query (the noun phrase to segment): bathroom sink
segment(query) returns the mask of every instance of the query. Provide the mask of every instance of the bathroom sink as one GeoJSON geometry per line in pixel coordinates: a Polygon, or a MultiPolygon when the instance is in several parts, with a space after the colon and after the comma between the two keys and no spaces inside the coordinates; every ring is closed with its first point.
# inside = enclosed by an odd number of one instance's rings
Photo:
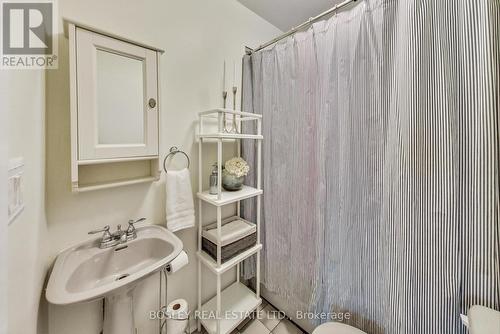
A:
{"type": "Polygon", "coordinates": [[[137,228],[137,239],[105,249],[99,249],[99,238],[84,242],[63,251],[58,255],[48,283],[46,294],[47,300],[54,304],[63,305],[93,300],[122,293],[133,288],[139,280],[158,271],[169,263],[181,253],[183,246],[182,241],[171,232],[160,226],[151,225],[137,228]]]}

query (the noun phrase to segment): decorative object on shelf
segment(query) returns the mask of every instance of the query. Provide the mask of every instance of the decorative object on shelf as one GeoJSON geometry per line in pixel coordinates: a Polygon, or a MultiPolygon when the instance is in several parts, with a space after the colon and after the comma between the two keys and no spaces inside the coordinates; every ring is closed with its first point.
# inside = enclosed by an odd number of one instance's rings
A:
{"type": "MultiPolygon", "coordinates": [[[[236,116],[237,115],[233,114],[232,121],[232,127],[230,131],[232,133],[236,134],[240,133],[238,131],[236,119],[236,116]]],[[[233,95],[233,110],[236,110],[236,101],[237,87],[235,86],[232,87],[233,95]]]]}
{"type": "Polygon", "coordinates": [[[215,163],[211,166],[213,167],[212,172],[210,176],[209,183],[209,193],[212,195],[217,195],[218,191],[218,186],[217,188],[218,182],[217,184],[218,174],[218,167],[217,163],[215,163]]]}
{"type": "Polygon", "coordinates": [[[226,62],[224,59],[223,68],[223,80],[222,87],[223,105],[224,110],[226,107],[227,92],[226,87],[226,62]]]}
{"type": "MultiPolygon", "coordinates": [[[[233,110],[236,110],[236,101],[237,87],[235,83],[236,71],[236,66],[234,61],[233,63],[233,85],[232,89],[233,95],[233,110]]],[[[233,114],[232,121],[232,127],[230,131],[232,133],[238,134],[238,130],[236,120],[236,116],[237,115],[233,114]]]]}
{"type": "Polygon", "coordinates": [[[250,168],[246,161],[240,157],[235,157],[225,162],[224,169],[222,175],[222,185],[225,190],[232,191],[236,191],[242,188],[245,176],[248,175],[250,168]]]}
{"type": "MultiPolygon", "coordinates": [[[[225,110],[226,106],[227,92],[227,91],[223,91],[223,107],[225,110]]],[[[224,117],[225,119],[225,116],[224,117]]]]}
{"type": "MultiPolygon", "coordinates": [[[[223,263],[230,259],[234,256],[256,245],[256,225],[245,220],[237,216],[235,216],[222,221],[221,234],[221,261],[223,263]]],[[[202,234],[202,249],[210,255],[215,260],[217,260],[217,222],[204,227],[202,234]]]]}
{"type": "MultiPolygon", "coordinates": [[[[223,74],[223,94],[222,92],[223,100],[223,108],[226,109],[226,105],[227,97],[228,93],[226,89],[226,62],[224,59],[223,74]]],[[[223,115],[223,131],[229,133],[230,131],[231,130],[227,130],[227,120],[225,112],[223,115]]]]}
{"type": "MultiPolygon", "coordinates": [[[[226,133],[233,133],[233,132],[232,128],[228,128],[227,125],[227,118],[226,113],[223,113],[223,132],[226,133]]],[[[225,91],[223,92],[224,102],[224,109],[226,109],[226,105],[227,91],[225,91]]]]}
{"type": "Polygon", "coordinates": [[[242,187],[244,182],[244,176],[240,177],[238,177],[233,174],[229,173],[224,169],[223,168],[222,177],[222,185],[225,190],[230,191],[236,191],[241,190],[242,187]]]}

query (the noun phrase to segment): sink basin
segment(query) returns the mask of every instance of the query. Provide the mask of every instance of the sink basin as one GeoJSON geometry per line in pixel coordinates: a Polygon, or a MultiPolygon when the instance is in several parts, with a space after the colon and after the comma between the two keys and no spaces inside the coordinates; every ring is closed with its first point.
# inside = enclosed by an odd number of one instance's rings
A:
{"type": "Polygon", "coordinates": [[[134,285],[141,279],[158,271],[178,256],[182,250],[183,246],[182,241],[171,232],[160,226],[151,225],[137,228],[137,239],[110,248],[102,249],[98,248],[100,238],[78,244],[63,251],[58,255],[48,283],[46,295],[48,301],[54,304],[62,305],[88,301],[98,299],[127,288],[134,285]]]}

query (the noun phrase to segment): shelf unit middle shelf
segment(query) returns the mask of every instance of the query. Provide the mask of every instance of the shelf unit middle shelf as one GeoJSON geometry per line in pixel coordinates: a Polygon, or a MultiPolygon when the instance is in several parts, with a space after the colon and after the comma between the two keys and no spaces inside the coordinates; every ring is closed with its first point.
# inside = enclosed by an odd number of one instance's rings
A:
{"type": "Polygon", "coordinates": [[[222,191],[220,200],[217,195],[209,194],[209,190],[197,193],[198,198],[215,206],[222,206],[237,202],[246,199],[260,195],[264,192],[263,191],[249,186],[244,185],[241,190],[237,191],[222,191]]]}

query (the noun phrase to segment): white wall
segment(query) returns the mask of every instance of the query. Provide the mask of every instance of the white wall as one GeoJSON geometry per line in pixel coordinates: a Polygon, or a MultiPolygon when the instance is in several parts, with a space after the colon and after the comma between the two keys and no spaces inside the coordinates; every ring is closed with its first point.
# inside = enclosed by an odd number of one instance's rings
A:
{"type": "Polygon", "coordinates": [[[7,90],[8,84],[6,76],[0,76],[0,334],[7,334],[7,290],[8,292],[7,283],[7,270],[8,266],[7,261],[7,249],[8,251],[7,242],[8,242],[7,235],[8,231],[7,226],[7,160],[8,153],[7,152],[7,101],[8,97],[7,90]]]}
{"type": "MultiPolygon", "coordinates": [[[[232,73],[232,62],[241,60],[245,45],[256,46],[281,32],[234,0],[213,0],[209,1],[181,0],[120,1],[116,0],[60,0],[59,5],[61,17],[66,17],[123,36],[157,46],[166,50],[161,60],[161,156],[165,156],[171,146],[181,147],[191,158],[192,185],[197,185],[197,146],[194,142],[194,129],[198,111],[221,105],[221,87],[222,65],[224,59],[228,60],[228,73],[232,73]]],[[[61,35],[59,42],[60,69],[47,72],[47,119],[46,123],[47,175],[47,217],[49,233],[49,260],[50,264],[60,250],[87,237],[87,231],[109,224],[113,226],[126,223],[129,218],[146,216],[151,223],[164,224],[164,181],[146,185],[138,185],[78,194],[70,193],[70,178],[69,90],[67,40],[61,35]]],[[[88,304],[60,307],[49,305],[49,320],[47,329],[50,334],[98,334],[101,328],[102,312],[100,301],[88,304]]],[[[196,269],[195,252],[196,231],[191,229],[177,233],[182,240],[190,258],[190,265],[169,279],[169,300],[180,297],[186,298],[191,306],[196,306],[196,269]]],[[[148,311],[157,309],[158,279],[157,274],[139,286],[135,297],[136,319],[139,334],[157,333],[157,322],[148,320],[148,311]]],[[[206,163],[204,172],[207,177],[215,155],[215,145],[205,151],[206,163]]],[[[204,284],[208,290],[204,299],[215,291],[215,280],[206,270],[204,284]]],[[[214,219],[216,211],[210,211],[203,217],[208,221],[214,219]]],[[[234,154],[234,146],[227,146],[226,158],[234,154]]],[[[234,278],[234,272],[225,276],[225,285],[234,278]]],[[[229,214],[234,210],[230,208],[224,213],[229,214]]],[[[24,309],[18,308],[20,314],[24,313],[24,309]]],[[[33,332],[26,330],[23,334],[33,332]]]]}
{"type": "Polygon", "coordinates": [[[14,334],[36,333],[38,326],[42,326],[43,322],[38,320],[40,300],[47,267],[47,255],[46,248],[48,236],[45,215],[45,194],[44,190],[45,160],[44,124],[45,112],[45,76],[43,71],[37,70],[0,70],[3,78],[7,83],[7,88],[3,92],[8,98],[3,101],[2,114],[5,110],[8,115],[8,154],[9,158],[24,156],[25,167],[24,176],[24,190],[25,209],[21,214],[8,228],[8,334],[14,334]]]}

